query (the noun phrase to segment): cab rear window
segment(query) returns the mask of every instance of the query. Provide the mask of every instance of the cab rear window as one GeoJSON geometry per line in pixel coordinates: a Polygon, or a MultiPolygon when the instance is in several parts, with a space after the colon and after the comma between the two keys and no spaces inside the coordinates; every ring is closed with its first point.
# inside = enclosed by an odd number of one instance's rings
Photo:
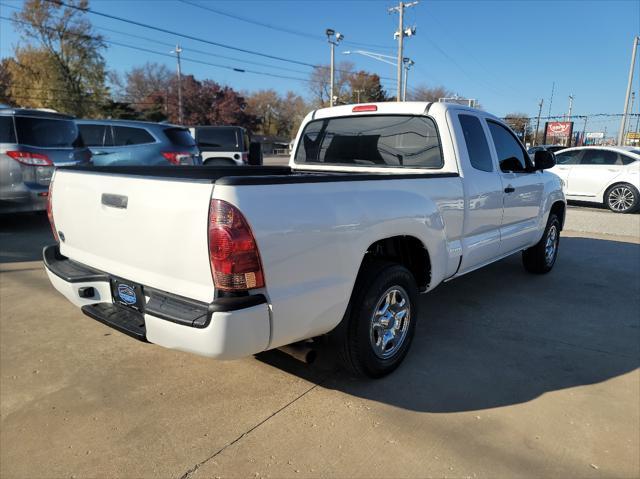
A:
{"type": "Polygon", "coordinates": [[[397,115],[365,115],[317,120],[309,122],[302,133],[295,156],[295,162],[299,164],[322,164],[348,166],[419,168],[441,168],[443,164],[442,150],[436,126],[432,118],[421,116],[397,115]]]}

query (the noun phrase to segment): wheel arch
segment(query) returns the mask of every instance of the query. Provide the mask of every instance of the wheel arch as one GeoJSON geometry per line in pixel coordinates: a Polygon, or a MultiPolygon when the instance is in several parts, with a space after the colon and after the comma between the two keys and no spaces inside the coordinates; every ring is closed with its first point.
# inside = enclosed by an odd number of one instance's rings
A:
{"type": "Polygon", "coordinates": [[[550,214],[555,213],[558,217],[560,221],[560,229],[562,230],[564,226],[566,213],[566,205],[564,201],[557,201],[552,204],[550,211],[550,214]]]}
{"type": "Polygon", "coordinates": [[[400,264],[406,267],[413,275],[420,292],[426,291],[431,283],[431,276],[432,268],[431,257],[427,248],[423,242],[415,236],[405,235],[399,235],[381,239],[374,242],[368,247],[360,265],[359,274],[367,260],[372,259],[378,259],[390,261],[400,264]]]}

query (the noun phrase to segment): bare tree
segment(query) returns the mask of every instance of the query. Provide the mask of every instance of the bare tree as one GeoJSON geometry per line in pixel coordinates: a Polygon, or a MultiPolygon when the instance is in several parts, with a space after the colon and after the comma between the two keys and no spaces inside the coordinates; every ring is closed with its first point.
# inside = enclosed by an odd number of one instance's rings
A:
{"type": "Polygon", "coordinates": [[[435,101],[437,102],[440,98],[444,98],[454,96],[453,92],[442,86],[429,87],[425,85],[420,85],[408,91],[407,99],[413,101],[435,101]]]}
{"type": "MultiPolygon", "coordinates": [[[[312,96],[312,102],[319,107],[324,107],[329,105],[330,95],[330,67],[326,65],[316,67],[312,72],[309,84],[309,89],[312,96]]],[[[335,73],[334,94],[337,98],[337,104],[345,101],[348,94],[348,88],[349,81],[353,74],[354,65],[350,62],[340,62],[335,68],[335,73]]]]}

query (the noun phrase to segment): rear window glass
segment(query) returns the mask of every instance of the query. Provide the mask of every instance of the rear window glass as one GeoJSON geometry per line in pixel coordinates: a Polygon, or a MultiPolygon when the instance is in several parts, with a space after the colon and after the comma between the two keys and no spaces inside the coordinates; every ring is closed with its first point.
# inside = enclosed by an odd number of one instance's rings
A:
{"type": "Polygon", "coordinates": [[[335,118],[313,121],[307,124],[301,137],[295,158],[295,163],[320,163],[353,166],[424,168],[439,168],[443,166],[443,161],[440,144],[435,124],[431,118],[419,116],[395,115],[376,115],[335,118]]]}
{"type": "Polygon", "coordinates": [[[15,120],[18,142],[25,145],[40,147],[61,148],[65,148],[82,145],[76,124],[71,120],[63,120],[16,116],[15,120]]]}
{"type": "Polygon", "coordinates": [[[115,146],[126,146],[152,143],[156,141],[151,134],[144,129],[140,128],[119,126],[113,126],[114,142],[115,146]]]}
{"type": "Polygon", "coordinates": [[[477,117],[470,115],[459,115],[459,119],[463,132],[471,165],[476,169],[488,172],[493,172],[493,165],[488,143],[487,139],[480,121],[477,117]]]}
{"type": "Polygon", "coordinates": [[[585,151],[580,162],[581,165],[615,165],[618,160],[618,156],[616,152],[608,150],[589,149],[585,151]]]}
{"type": "Polygon", "coordinates": [[[91,147],[99,146],[97,147],[112,146],[113,142],[111,136],[111,129],[109,125],[89,124],[80,124],[78,127],[85,145],[91,147]]]}
{"type": "Polygon", "coordinates": [[[15,132],[13,122],[13,118],[10,116],[0,116],[0,143],[15,143],[15,132]]]}
{"type": "Polygon", "coordinates": [[[191,147],[195,146],[195,140],[191,135],[188,130],[179,128],[171,128],[163,130],[167,137],[174,145],[187,147],[191,147]]]}
{"type": "Polygon", "coordinates": [[[229,128],[205,128],[201,129],[197,129],[197,134],[198,146],[204,147],[204,148],[217,149],[221,151],[226,150],[234,151],[240,149],[240,136],[238,130],[229,128]]]}

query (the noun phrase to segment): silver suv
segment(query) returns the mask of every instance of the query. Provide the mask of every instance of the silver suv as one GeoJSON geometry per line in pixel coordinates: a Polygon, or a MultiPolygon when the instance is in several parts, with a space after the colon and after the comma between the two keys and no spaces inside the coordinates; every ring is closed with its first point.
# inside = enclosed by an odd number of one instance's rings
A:
{"type": "Polygon", "coordinates": [[[31,109],[5,108],[0,107],[0,213],[10,213],[46,210],[49,185],[55,166],[76,165],[90,162],[91,154],[88,148],[84,147],[76,125],[72,117],[49,111],[31,109]]]}

